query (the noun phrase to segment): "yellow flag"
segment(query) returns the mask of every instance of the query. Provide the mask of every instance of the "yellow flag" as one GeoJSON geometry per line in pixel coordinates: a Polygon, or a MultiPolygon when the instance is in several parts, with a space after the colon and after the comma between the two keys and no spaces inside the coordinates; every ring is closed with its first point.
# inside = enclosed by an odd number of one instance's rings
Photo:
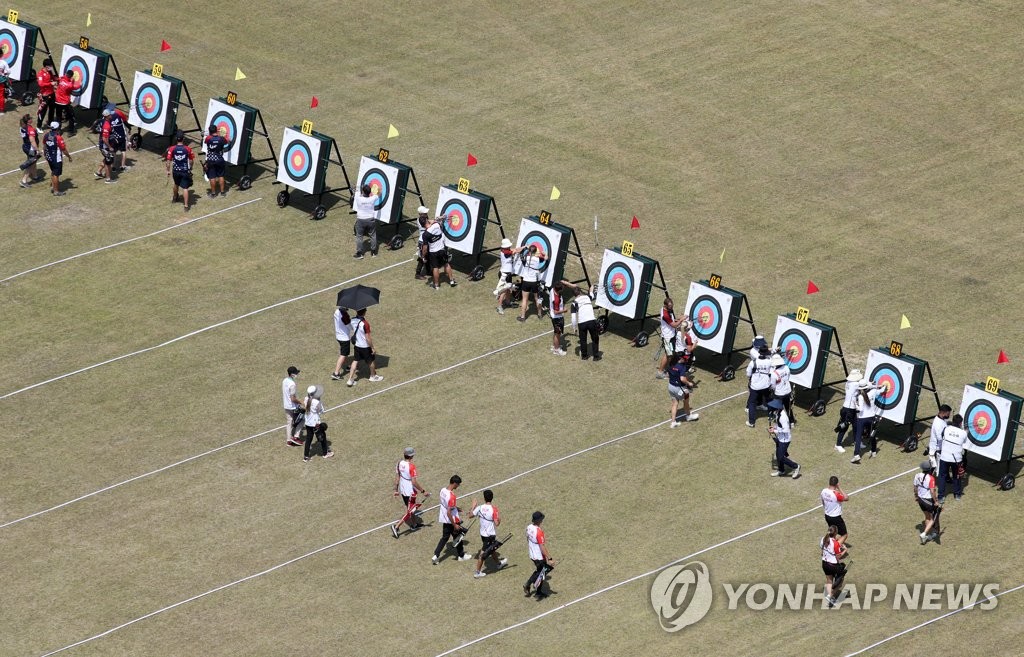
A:
{"type": "Polygon", "coordinates": [[[556,200],[560,198],[560,190],[555,186],[553,186],[552,189],[550,196],[550,200],[556,200]]]}
{"type": "Polygon", "coordinates": [[[236,67],[235,80],[236,81],[238,81],[246,78],[246,75],[240,70],[241,69],[236,67]]]}
{"type": "Polygon", "coordinates": [[[724,254],[725,256],[726,249],[723,248],[723,249],[720,255],[720,263],[723,263],[724,261],[724,254]]]}
{"type": "Polygon", "coordinates": [[[399,136],[399,132],[393,124],[389,124],[389,127],[387,137],[388,139],[397,137],[399,136]]]}
{"type": "Polygon", "coordinates": [[[906,329],[911,328],[911,324],[909,320],[905,314],[901,315],[900,329],[906,329]]]}
{"type": "Polygon", "coordinates": [[[91,14],[92,13],[88,13],[87,18],[86,27],[90,27],[92,23],[91,14]]]}

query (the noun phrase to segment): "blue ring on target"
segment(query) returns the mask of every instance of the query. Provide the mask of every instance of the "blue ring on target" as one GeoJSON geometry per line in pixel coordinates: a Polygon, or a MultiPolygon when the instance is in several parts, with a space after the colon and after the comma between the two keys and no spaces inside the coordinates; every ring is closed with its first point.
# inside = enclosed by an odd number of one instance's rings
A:
{"type": "Polygon", "coordinates": [[[379,210],[387,204],[391,194],[391,185],[387,176],[380,168],[370,168],[364,175],[360,183],[360,188],[364,185],[377,186],[380,191],[378,192],[379,200],[375,206],[375,210],[379,210]]]}
{"type": "Polygon", "coordinates": [[[314,169],[313,156],[310,148],[308,144],[301,140],[295,139],[286,146],[284,150],[284,159],[286,172],[291,179],[297,182],[302,181],[309,177],[314,169]]]}
{"type": "Polygon", "coordinates": [[[454,198],[448,200],[441,209],[441,214],[448,217],[448,221],[442,223],[442,228],[446,236],[454,241],[460,241],[470,234],[473,222],[472,216],[470,210],[466,204],[462,199],[454,198]],[[456,217],[460,220],[457,227],[452,225],[452,217],[456,217]]]}
{"type": "Polygon", "coordinates": [[[695,300],[691,307],[690,316],[693,323],[691,327],[698,339],[707,340],[714,338],[724,326],[722,309],[717,299],[709,295],[702,295],[695,300]]]}
{"type": "Polygon", "coordinates": [[[870,380],[877,386],[888,384],[884,392],[880,389],[875,403],[883,410],[889,410],[896,407],[900,402],[904,393],[904,382],[901,373],[889,364],[877,365],[870,376],[870,380]]]}
{"type": "Polygon", "coordinates": [[[998,410],[988,399],[976,399],[966,408],[965,419],[968,436],[972,443],[983,447],[992,443],[1002,435],[1001,419],[998,410]],[[978,421],[984,421],[985,427],[983,431],[978,430],[978,421]]]}
{"type": "Polygon", "coordinates": [[[622,306],[629,303],[635,292],[635,281],[632,271],[626,266],[620,263],[614,263],[606,271],[603,283],[605,296],[613,305],[622,306]]]}
{"type": "Polygon", "coordinates": [[[521,245],[527,249],[531,245],[536,245],[539,252],[543,253],[545,258],[538,269],[539,272],[545,272],[549,264],[552,260],[552,246],[547,236],[539,231],[532,231],[525,236],[521,245]]]}
{"type": "Polygon", "coordinates": [[[778,343],[778,347],[782,352],[789,363],[791,374],[796,375],[806,370],[811,365],[811,345],[807,336],[801,331],[797,329],[789,329],[782,334],[778,343]],[[794,357],[791,353],[794,348],[797,352],[794,357]]]}
{"type": "Polygon", "coordinates": [[[146,82],[141,85],[135,99],[135,103],[136,111],[142,121],[149,124],[157,122],[163,114],[164,104],[163,94],[157,85],[151,82],[146,82]],[[145,102],[147,98],[152,98],[152,107],[147,107],[145,102]]]}
{"type": "Polygon", "coordinates": [[[0,30],[0,48],[4,44],[8,45],[7,53],[3,58],[9,66],[13,66],[20,52],[18,40],[15,34],[6,27],[0,30]]]}
{"type": "Polygon", "coordinates": [[[234,118],[230,113],[223,111],[218,111],[209,122],[213,125],[217,126],[219,131],[222,125],[226,127],[224,138],[226,139],[228,143],[225,152],[230,151],[234,144],[237,134],[237,125],[234,118]]]}
{"type": "Polygon", "coordinates": [[[88,65],[81,56],[75,55],[69,58],[64,70],[66,72],[70,70],[77,72],[80,82],[80,87],[83,91],[88,89],[91,79],[88,65]]]}

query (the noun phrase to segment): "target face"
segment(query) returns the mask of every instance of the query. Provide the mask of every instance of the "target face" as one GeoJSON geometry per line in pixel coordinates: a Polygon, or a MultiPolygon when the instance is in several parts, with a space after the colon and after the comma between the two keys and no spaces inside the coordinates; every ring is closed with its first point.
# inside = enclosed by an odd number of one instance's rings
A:
{"type": "Polygon", "coordinates": [[[484,229],[489,211],[490,197],[468,193],[461,193],[450,187],[442,186],[439,190],[435,216],[447,215],[448,219],[442,226],[448,247],[454,251],[470,255],[477,254],[482,246],[484,229]]]}
{"type": "Polygon", "coordinates": [[[21,42],[7,26],[0,29],[0,57],[6,62],[9,67],[13,69],[21,54],[21,42]]]}
{"type": "Polygon", "coordinates": [[[553,222],[545,225],[531,218],[522,218],[516,243],[516,247],[536,245],[539,253],[545,254],[546,259],[540,268],[540,280],[549,287],[562,278],[568,245],[569,229],[553,222]]]}
{"type": "MultiPolygon", "coordinates": [[[[247,106],[230,105],[219,99],[210,99],[206,119],[203,125],[206,135],[211,124],[217,126],[219,133],[228,140],[229,145],[224,151],[225,162],[232,165],[245,164],[248,160],[255,122],[256,110],[247,106]]],[[[206,152],[205,142],[202,151],[206,152]]]]}
{"type": "Polygon", "coordinates": [[[964,419],[964,428],[969,436],[966,451],[978,454],[996,461],[1006,461],[1012,452],[1016,432],[1012,429],[1020,419],[1021,408],[1019,402],[999,394],[993,394],[985,391],[982,384],[965,385],[960,412],[964,419]]]}
{"type": "Polygon", "coordinates": [[[168,77],[158,78],[147,73],[136,71],[132,99],[129,115],[129,124],[159,135],[169,135],[175,130],[176,122],[170,107],[176,103],[181,84],[168,77]]]}
{"type": "MultiPolygon", "coordinates": [[[[378,211],[378,221],[382,223],[398,223],[401,219],[404,201],[405,189],[408,179],[410,168],[395,162],[381,163],[375,158],[363,156],[360,161],[360,166],[356,194],[363,185],[370,185],[372,192],[380,197],[375,207],[378,211]]],[[[355,209],[355,199],[353,199],[353,209],[355,209]]]]}
{"type": "Polygon", "coordinates": [[[330,138],[317,134],[305,135],[295,128],[285,128],[279,157],[277,177],[278,181],[310,194],[318,194],[322,190],[326,174],[330,144],[330,138]]]}
{"type": "Polygon", "coordinates": [[[87,109],[98,108],[104,87],[104,76],[109,55],[95,51],[84,51],[70,44],[65,44],[63,51],[62,62],[59,71],[62,74],[70,72],[81,86],[82,94],[72,97],[73,103],[77,102],[78,106],[87,109]]]}
{"type": "Polygon", "coordinates": [[[619,252],[611,249],[605,249],[598,281],[598,290],[595,305],[631,319],[637,319],[641,287],[645,283],[649,285],[650,281],[645,279],[645,270],[644,263],[636,258],[624,256],[619,252]]]}
{"type": "Polygon", "coordinates": [[[684,312],[693,322],[692,330],[698,341],[700,347],[715,353],[730,353],[734,346],[735,328],[742,308],[743,294],[727,288],[714,289],[701,282],[691,282],[684,312]]]}
{"type": "Polygon", "coordinates": [[[14,80],[31,80],[32,60],[24,55],[35,46],[37,30],[34,26],[29,26],[17,24],[4,24],[0,29],[0,50],[2,57],[11,69],[10,78],[14,80]]]}
{"type": "Polygon", "coordinates": [[[825,361],[824,357],[827,347],[824,343],[824,331],[817,325],[800,323],[787,316],[778,316],[773,343],[773,347],[778,349],[787,360],[791,371],[790,381],[794,384],[809,388],[817,387],[820,383],[824,372],[825,361]]]}
{"type": "Polygon", "coordinates": [[[905,356],[893,357],[887,350],[875,349],[869,352],[865,369],[869,379],[879,387],[876,402],[881,409],[881,416],[898,424],[906,424],[914,421],[917,410],[917,405],[926,362],[905,356]]]}

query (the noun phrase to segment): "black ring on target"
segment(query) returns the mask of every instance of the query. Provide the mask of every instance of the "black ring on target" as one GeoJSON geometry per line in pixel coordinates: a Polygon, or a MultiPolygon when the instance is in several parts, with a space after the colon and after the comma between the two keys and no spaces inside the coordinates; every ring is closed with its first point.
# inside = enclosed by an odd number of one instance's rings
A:
{"type": "Polygon", "coordinates": [[[79,72],[80,89],[84,91],[88,89],[91,82],[91,76],[88,64],[80,55],[73,55],[68,60],[64,68],[65,73],[68,71],[79,72]]]}
{"type": "Polygon", "coordinates": [[[724,325],[722,309],[717,299],[710,295],[702,295],[695,300],[691,307],[690,314],[693,323],[692,329],[699,340],[709,340],[713,338],[720,332],[724,325]]]}
{"type": "Polygon", "coordinates": [[[299,139],[294,139],[284,148],[284,155],[285,171],[291,179],[297,182],[301,182],[310,176],[314,169],[313,158],[311,150],[307,143],[299,139]]]}
{"type": "Polygon", "coordinates": [[[372,189],[377,186],[379,199],[375,206],[375,210],[379,210],[387,204],[391,194],[391,184],[385,172],[379,168],[375,167],[367,170],[360,183],[360,188],[364,185],[369,185],[372,189]]]}
{"type": "Polygon", "coordinates": [[[876,399],[876,404],[883,410],[889,410],[899,405],[904,393],[904,381],[900,372],[890,364],[882,364],[875,367],[869,378],[880,389],[876,399]]]}
{"type": "Polygon", "coordinates": [[[3,57],[7,64],[12,67],[17,59],[20,51],[19,43],[16,35],[9,28],[0,28],[0,49],[4,44],[8,44],[7,53],[3,57]]]}
{"type": "Polygon", "coordinates": [[[217,126],[219,132],[222,125],[225,129],[226,134],[222,135],[228,143],[225,149],[225,153],[233,148],[234,143],[238,133],[237,126],[234,116],[227,112],[222,110],[217,112],[210,121],[211,124],[217,126]]]}
{"type": "Polygon", "coordinates": [[[470,209],[462,199],[452,198],[447,201],[442,207],[441,214],[447,216],[448,220],[442,224],[442,228],[446,236],[454,241],[460,241],[467,237],[471,232],[473,224],[473,220],[470,209]]]}
{"type": "Polygon", "coordinates": [[[968,406],[964,415],[965,425],[968,432],[968,436],[972,443],[983,447],[992,443],[1002,435],[1001,419],[997,408],[988,399],[976,399],[968,406]]]}
{"type": "Polygon", "coordinates": [[[807,369],[812,364],[811,353],[811,345],[807,336],[800,329],[791,328],[783,333],[778,342],[778,347],[784,355],[790,366],[791,374],[798,375],[807,369]]]}
{"type": "Polygon", "coordinates": [[[621,263],[614,263],[606,270],[603,282],[605,296],[614,306],[624,306],[630,302],[635,292],[635,281],[632,271],[625,265],[621,263]]]}
{"type": "Polygon", "coordinates": [[[151,82],[145,82],[140,87],[135,99],[135,105],[137,114],[144,123],[150,124],[155,123],[160,120],[163,115],[164,105],[163,93],[157,85],[151,82]]]}
{"type": "Polygon", "coordinates": [[[552,252],[552,246],[548,238],[544,233],[537,231],[531,231],[523,238],[522,246],[527,248],[531,245],[536,245],[539,253],[543,253],[545,258],[541,263],[538,269],[539,272],[545,272],[553,257],[552,252]]]}

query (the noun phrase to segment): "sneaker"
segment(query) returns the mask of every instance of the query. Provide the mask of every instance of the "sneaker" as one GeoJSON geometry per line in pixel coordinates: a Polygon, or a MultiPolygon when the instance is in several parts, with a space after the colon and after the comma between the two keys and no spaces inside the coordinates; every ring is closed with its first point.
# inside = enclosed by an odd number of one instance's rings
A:
{"type": "Polygon", "coordinates": [[[226,191],[222,191],[220,194],[221,197],[226,197],[227,195],[227,191],[225,190],[226,191]]]}
{"type": "Polygon", "coordinates": [[[54,196],[61,197],[66,195],[66,191],[52,192],[52,189],[51,192],[54,196]]]}
{"type": "Polygon", "coordinates": [[[962,494],[960,494],[954,496],[954,500],[958,501],[962,499],[962,494]]]}
{"type": "Polygon", "coordinates": [[[700,417],[699,413],[692,412],[684,416],[684,421],[689,422],[697,421],[700,417]]]}
{"type": "Polygon", "coordinates": [[[800,476],[800,467],[801,466],[797,465],[791,476],[794,479],[798,479],[800,476]]]}
{"type": "Polygon", "coordinates": [[[431,561],[433,565],[437,565],[439,562],[439,558],[437,555],[433,555],[431,561]]]}
{"type": "Polygon", "coordinates": [[[474,578],[482,578],[486,576],[486,573],[485,573],[481,571],[476,571],[474,574],[474,578]]]}
{"type": "Polygon", "coordinates": [[[496,307],[496,312],[500,315],[504,315],[504,310],[501,306],[497,306],[499,307],[496,307]]]}
{"type": "Polygon", "coordinates": [[[353,256],[353,258],[359,260],[359,259],[363,259],[364,255],[360,252],[356,252],[353,256]]]}
{"type": "Polygon", "coordinates": [[[371,258],[375,258],[379,255],[378,254],[377,252],[371,252],[371,258]]]}
{"type": "Polygon", "coordinates": [[[943,505],[945,501],[945,498],[943,497],[939,497],[937,501],[939,505],[943,505]]]}
{"type": "Polygon", "coordinates": [[[19,183],[19,186],[22,188],[29,188],[29,184],[23,181],[19,183]]]}
{"type": "Polygon", "coordinates": [[[285,443],[289,446],[301,446],[302,444],[303,443],[299,442],[292,438],[289,438],[285,443]]]}
{"type": "Polygon", "coordinates": [[[379,382],[383,380],[385,378],[381,375],[374,375],[369,378],[370,383],[371,382],[379,382]]]}
{"type": "Polygon", "coordinates": [[[859,455],[855,455],[851,460],[850,462],[855,464],[861,462],[861,456],[859,455]]]}
{"type": "Polygon", "coordinates": [[[342,380],[344,378],[341,374],[333,373],[331,375],[331,380],[338,381],[342,380]]]}
{"type": "Polygon", "coordinates": [[[826,599],[828,604],[828,608],[830,608],[830,609],[834,607],[836,603],[836,599],[833,597],[827,597],[826,599]]]}
{"type": "Polygon", "coordinates": [[[113,184],[117,182],[117,180],[115,179],[105,179],[105,184],[113,184]]]}
{"type": "Polygon", "coordinates": [[[508,564],[508,559],[506,558],[501,558],[499,562],[499,568],[505,568],[508,564]]]}
{"type": "Polygon", "coordinates": [[[395,539],[399,539],[399,532],[397,527],[393,525],[392,524],[391,529],[392,533],[395,539]]]}
{"type": "Polygon", "coordinates": [[[456,287],[457,285],[457,281],[453,280],[452,279],[449,283],[450,287],[456,287]]]}
{"type": "Polygon", "coordinates": [[[469,554],[462,554],[464,555],[457,557],[457,561],[461,562],[473,559],[473,556],[469,554]]]}
{"type": "Polygon", "coordinates": [[[211,199],[215,198],[217,195],[217,194],[211,191],[208,191],[206,194],[207,197],[211,199]]]}
{"type": "Polygon", "coordinates": [[[836,451],[840,453],[845,453],[846,449],[839,445],[837,445],[834,447],[835,451],[836,451]]]}
{"type": "Polygon", "coordinates": [[[596,362],[598,362],[602,360],[602,356],[599,354],[595,354],[593,357],[593,361],[596,362]]]}
{"type": "Polygon", "coordinates": [[[553,353],[557,354],[555,355],[561,356],[565,356],[567,355],[567,351],[563,349],[559,349],[553,353]]]}
{"type": "Polygon", "coordinates": [[[773,470],[770,474],[770,476],[775,477],[779,477],[784,475],[784,473],[777,470],[773,470]]]}
{"type": "Polygon", "coordinates": [[[923,545],[927,543],[929,539],[929,535],[923,532],[919,535],[920,539],[920,544],[923,545]]]}
{"type": "Polygon", "coordinates": [[[97,180],[100,179],[104,178],[104,174],[103,174],[99,172],[94,172],[94,175],[97,180]]]}
{"type": "Polygon", "coordinates": [[[346,384],[348,387],[352,387],[356,385],[356,383],[355,381],[350,379],[351,380],[347,380],[346,384]]]}
{"type": "Polygon", "coordinates": [[[325,459],[332,458],[335,454],[332,449],[322,456],[325,459]]]}
{"type": "Polygon", "coordinates": [[[744,423],[746,424],[745,425],[750,428],[755,428],[755,424],[752,423],[748,421],[744,423]]]}
{"type": "Polygon", "coordinates": [[[873,458],[877,456],[878,452],[876,449],[875,451],[871,451],[869,455],[869,458],[873,458]]]}
{"type": "Polygon", "coordinates": [[[663,380],[667,378],[667,374],[664,372],[659,370],[656,374],[655,378],[659,380],[663,380]]]}
{"type": "Polygon", "coordinates": [[[524,584],[523,587],[524,594],[529,598],[532,594],[532,587],[530,582],[524,584]]]}
{"type": "Polygon", "coordinates": [[[304,463],[305,462],[309,462],[311,459],[311,457],[305,456],[303,458],[304,463]]]}
{"type": "Polygon", "coordinates": [[[522,316],[518,316],[517,319],[517,321],[521,322],[525,322],[526,321],[526,317],[522,316]]]}
{"type": "Polygon", "coordinates": [[[672,428],[673,429],[678,427],[682,423],[679,421],[672,421],[670,424],[670,428],[672,428]]]}

